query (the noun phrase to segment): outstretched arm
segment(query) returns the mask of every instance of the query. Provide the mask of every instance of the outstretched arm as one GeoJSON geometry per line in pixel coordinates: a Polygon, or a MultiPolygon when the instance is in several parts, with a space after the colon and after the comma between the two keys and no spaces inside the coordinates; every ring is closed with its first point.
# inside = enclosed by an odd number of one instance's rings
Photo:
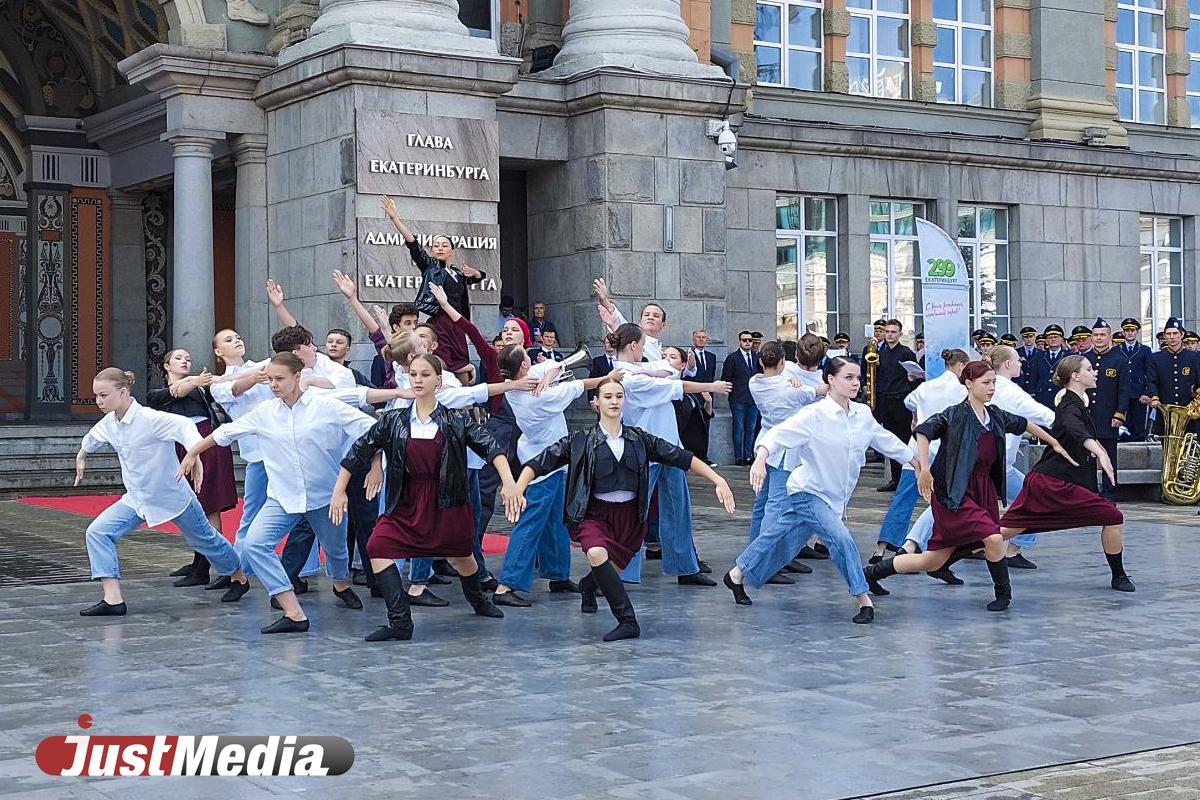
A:
{"type": "Polygon", "coordinates": [[[411,230],[401,221],[397,213],[396,205],[393,199],[385,195],[381,197],[381,205],[386,215],[400,234],[407,244],[415,241],[415,237],[411,230]]]}
{"type": "Polygon", "coordinates": [[[357,296],[357,289],[354,281],[348,276],[339,270],[333,270],[333,280],[335,284],[349,303],[352,310],[366,331],[370,334],[380,330],[380,326],[359,300],[357,296]]]}
{"type": "Polygon", "coordinates": [[[735,513],[735,500],[727,481],[706,463],[693,455],[689,471],[696,473],[713,484],[717,498],[728,513],[735,513]]]}
{"type": "Polygon", "coordinates": [[[268,279],[266,283],[266,290],[268,299],[275,311],[282,327],[289,327],[298,325],[296,318],[287,310],[284,304],[284,291],[283,286],[272,279],[268,279]]]}

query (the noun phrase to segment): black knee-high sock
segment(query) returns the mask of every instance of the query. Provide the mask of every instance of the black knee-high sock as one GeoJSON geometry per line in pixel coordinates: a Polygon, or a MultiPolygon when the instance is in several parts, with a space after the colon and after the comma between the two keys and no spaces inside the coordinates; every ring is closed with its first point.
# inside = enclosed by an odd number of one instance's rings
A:
{"type": "Polygon", "coordinates": [[[1105,554],[1106,559],[1110,568],[1113,578],[1118,578],[1126,576],[1123,564],[1123,551],[1115,554],[1105,554]]]}

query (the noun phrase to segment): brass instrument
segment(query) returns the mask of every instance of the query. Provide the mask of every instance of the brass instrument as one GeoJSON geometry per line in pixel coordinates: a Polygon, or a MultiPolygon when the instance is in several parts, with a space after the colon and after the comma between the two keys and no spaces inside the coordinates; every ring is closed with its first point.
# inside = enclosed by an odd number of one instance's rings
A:
{"type": "Polygon", "coordinates": [[[865,391],[865,399],[868,406],[874,409],[876,400],[875,385],[877,368],[880,359],[876,339],[870,338],[864,358],[866,366],[865,391]]]}
{"type": "Polygon", "coordinates": [[[1200,444],[1195,433],[1185,432],[1189,422],[1200,418],[1200,396],[1186,406],[1161,404],[1159,410],[1163,417],[1162,491],[1164,501],[1177,505],[1192,505],[1200,501],[1200,444]]]}
{"type": "Polygon", "coordinates": [[[572,370],[578,367],[588,364],[591,360],[591,355],[587,345],[581,343],[575,350],[562,361],[558,363],[562,370],[552,383],[552,385],[567,381],[577,379],[572,370]]]}

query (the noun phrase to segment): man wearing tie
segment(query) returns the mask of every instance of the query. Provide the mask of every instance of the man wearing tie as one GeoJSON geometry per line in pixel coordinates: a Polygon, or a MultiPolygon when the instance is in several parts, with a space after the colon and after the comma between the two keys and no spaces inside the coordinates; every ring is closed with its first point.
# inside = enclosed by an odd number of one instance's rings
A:
{"type": "MultiPolygon", "coordinates": [[[[601,341],[604,352],[600,355],[593,357],[589,374],[589,378],[603,377],[611,373],[616,367],[616,353],[611,347],[606,337],[602,337],[601,341]]],[[[589,390],[588,394],[589,404],[598,414],[598,410],[594,404],[597,393],[597,390],[589,390]]]]}
{"type": "Polygon", "coordinates": [[[1052,382],[1052,377],[1058,364],[1069,352],[1063,347],[1064,333],[1062,327],[1056,324],[1052,324],[1045,327],[1046,350],[1040,353],[1039,364],[1038,382],[1034,385],[1033,392],[1035,398],[1044,405],[1051,409],[1055,408],[1054,397],[1058,389],[1052,382]]]}
{"type": "Polygon", "coordinates": [[[1148,410],[1150,399],[1145,393],[1148,362],[1152,352],[1150,348],[1139,341],[1141,326],[1139,319],[1127,318],[1121,322],[1121,337],[1120,350],[1126,355],[1129,365],[1129,402],[1126,410],[1126,423],[1130,441],[1144,441],[1146,437],[1148,410]]]}
{"type": "Polygon", "coordinates": [[[752,351],[753,339],[751,331],[743,330],[738,335],[739,348],[728,354],[724,362],[721,380],[733,383],[733,388],[728,400],[733,418],[733,447],[735,462],[738,466],[747,466],[754,460],[754,432],[758,417],[758,410],[749,388],[749,379],[760,370],[756,357],[752,351]]]}
{"type": "MultiPolygon", "coordinates": [[[[716,356],[707,350],[708,334],[705,329],[695,329],[692,335],[693,345],[691,349],[691,356],[695,363],[695,376],[691,379],[703,383],[716,381],[716,356]]],[[[697,432],[694,442],[682,441],[683,446],[703,461],[709,464],[708,451],[708,441],[710,421],[713,415],[712,397],[707,393],[692,396],[697,406],[701,409],[704,433],[702,439],[697,432]]]]}
{"type": "Polygon", "coordinates": [[[558,362],[564,360],[565,356],[557,350],[557,337],[556,330],[552,324],[546,323],[542,329],[540,343],[527,351],[532,363],[538,363],[549,360],[558,362]]]}
{"type": "Polygon", "coordinates": [[[1040,384],[1040,359],[1034,357],[1038,352],[1036,345],[1037,330],[1029,325],[1020,329],[1021,344],[1015,347],[1021,362],[1021,375],[1013,381],[1027,393],[1033,395],[1036,387],[1040,384]]]}

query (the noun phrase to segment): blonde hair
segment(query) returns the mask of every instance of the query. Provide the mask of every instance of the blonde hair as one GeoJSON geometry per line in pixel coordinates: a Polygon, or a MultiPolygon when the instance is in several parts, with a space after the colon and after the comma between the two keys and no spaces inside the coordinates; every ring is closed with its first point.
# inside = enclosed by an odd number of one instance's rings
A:
{"type": "Polygon", "coordinates": [[[405,330],[393,334],[388,340],[382,354],[385,359],[396,362],[403,366],[407,366],[409,360],[418,348],[419,338],[414,331],[405,330]]]}
{"type": "Polygon", "coordinates": [[[1019,358],[1015,348],[1008,345],[996,345],[988,354],[987,359],[994,370],[998,370],[1000,366],[1009,360],[1019,358]]]}
{"type": "Polygon", "coordinates": [[[134,385],[135,381],[135,376],[133,372],[114,367],[109,367],[98,372],[94,378],[94,381],[102,381],[110,383],[119,389],[123,388],[128,389],[134,385]]]}

